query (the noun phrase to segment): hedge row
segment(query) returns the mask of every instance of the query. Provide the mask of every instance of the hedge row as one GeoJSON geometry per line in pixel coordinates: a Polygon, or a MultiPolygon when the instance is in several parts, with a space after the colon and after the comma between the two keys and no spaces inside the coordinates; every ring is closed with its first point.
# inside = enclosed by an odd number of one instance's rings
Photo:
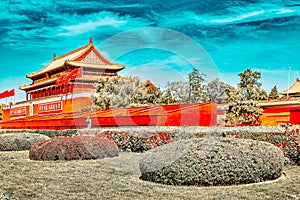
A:
{"type": "Polygon", "coordinates": [[[107,157],[113,157],[118,156],[119,150],[116,144],[106,139],[89,136],[74,136],[72,137],[60,136],[49,140],[36,144],[30,148],[29,154],[29,158],[33,160],[68,160],[99,159],[107,157]]]}
{"type": "Polygon", "coordinates": [[[44,135],[32,133],[22,132],[24,133],[10,133],[0,134],[0,151],[14,151],[29,150],[31,146],[39,142],[41,142],[50,139],[50,138],[44,135]]]}

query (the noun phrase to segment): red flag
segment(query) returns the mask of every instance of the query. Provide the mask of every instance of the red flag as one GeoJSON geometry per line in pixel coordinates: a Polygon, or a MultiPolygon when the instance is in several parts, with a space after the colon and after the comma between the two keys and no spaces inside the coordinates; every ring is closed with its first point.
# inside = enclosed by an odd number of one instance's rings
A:
{"type": "Polygon", "coordinates": [[[0,99],[4,98],[4,94],[2,93],[0,93],[0,99]]]}
{"type": "Polygon", "coordinates": [[[65,84],[72,80],[75,80],[79,71],[79,69],[75,69],[71,71],[67,74],[66,75],[65,79],[63,81],[64,85],[65,84]]]}
{"type": "Polygon", "coordinates": [[[67,83],[72,80],[76,79],[77,75],[79,71],[79,69],[75,69],[71,71],[67,73],[66,73],[59,77],[56,81],[57,85],[62,85],[67,83]]]}
{"type": "Polygon", "coordinates": [[[3,98],[9,97],[8,96],[8,90],[5,91],[1,93],[0,94],[0,99],[3,98]]]}
{"type": "Polygon", "coordinates": [[[15,96],[15,94],[14,89],[7,91],[7,97],[15,96]]]}
{"type": "Polygon", "coordinates": [[[78,74],[79,70],[80,69],[75,69],[71,71],[68,77],[68,81],[75,80],[78,74]]]}
{"type": "Polygon", "coordinates": [[[67,74],[64,74],[60,76],[56,81],[57,86],[63,85],[64,83],[65,78],[66,80],[67,74]]]}

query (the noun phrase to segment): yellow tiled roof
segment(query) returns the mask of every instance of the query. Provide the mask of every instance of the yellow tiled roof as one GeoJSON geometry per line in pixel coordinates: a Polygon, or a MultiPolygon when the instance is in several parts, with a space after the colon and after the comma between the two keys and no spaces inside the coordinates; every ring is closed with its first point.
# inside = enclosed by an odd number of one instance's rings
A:
{"type": "Polygon", "coordinates": [[[86,63],[78,61],[68,61],[67,64],[69,64],[73,66],[81,67],[94,68],[111,69],[116,70],[120,70],[126,68],[122,65],[116,64],[102,64],[86,63]]]}
{"type": "Polygon", "coordinates": [[[18,87],[20,88],[18,89],[25,90],[39,86],[41,86],[49,83],[54,82],[56,81],[58,77],[55,77],[51,78],[47,80],[37,83],[29,84],[18,87]]]}
{"type": "Polygon", "coordinates": [[[92,44],[87,44],[89,45],[86,45],[70,52],[56,58],[52,61],[46,66],[40,70],[36,72],[30,73],[32,74],[27,74],[26,77],[31,78],[36,76],[37,75],[42,74],[57,68],[62,66],[63,64],[64,66],[65,61],[70,60],[74,60],[82,55],[87,51],[88,51],[92,44]]]}
{"type": "Polygon", "coordinates": [[[300,93],[300,80],[297,78],[295,83],[287,90],[281,91],[280,94],[285,95],[289,94],[293,94],[300,93]]]}
{"type": "MultiPolygon", "coordinates": [[[[120,70],[124,68],[124,66],[113,64],[105,58],[104,57],[93,44],[91,41],[89,44],[81,47],[58,57],[54,57],[54,58],[48,65],[36,72],[31,73],[26,75],[27,78],[33,78],[39,75],[44,74],[48,72],[63,66],[66,63],[73,64],[73,65],[77,64],[77,65],[81,64],[77,60],[92,48],[100,55],[102,61],[103,61],[104,65],[102,66],[111,69],[118,69],[120,70]]],[[[89,65],[95,65],[93,64],[86,64],[89,65]]]]}

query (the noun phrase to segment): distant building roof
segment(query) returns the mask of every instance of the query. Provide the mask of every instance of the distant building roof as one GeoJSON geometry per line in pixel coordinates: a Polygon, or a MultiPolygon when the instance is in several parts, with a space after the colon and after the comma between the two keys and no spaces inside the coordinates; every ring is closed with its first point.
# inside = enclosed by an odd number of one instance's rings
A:
{"type": "Polygon", "coordinates": [[[144,81],[146,82],[144,83],[146,87],[153,87],[157,88],[150,80],[146,80],[148,81],[144,81]]]}
{"type": "Polygon", "coordinates": [[[292,96],[300,96],[300,81],[297,77],[296,82],[288,89],[280,92],[278,93],[282,95],[286,95],[288,94],[292,96]]]}

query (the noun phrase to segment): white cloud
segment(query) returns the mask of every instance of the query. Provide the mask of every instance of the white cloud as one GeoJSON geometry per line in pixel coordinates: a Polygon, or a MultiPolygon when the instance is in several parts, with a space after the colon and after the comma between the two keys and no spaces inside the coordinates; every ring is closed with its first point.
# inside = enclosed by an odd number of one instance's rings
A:
{"type": "Polygon", "coordinates": [[[62,28],[66,32],[60,33],[57,35],[64,36],[74,36],[85,33],[86,32],[92,31],[102,26],[110,26],[116,28],[118,28],[126,24],[126,20],[117,20],[113,18],[107,17],[103,19],[99,19],[96,21],[89,21],[81,23],[74,25],[66,26],[62,26],[62,28]]]}
{"type": "Polygon", "coordinates": [[[181,56],[174,55],[167,58],[168,59],[160,60],[155,60],[152,62],[160,65],[173,66],[175,65],[176,66],[182,66],[191,65],[188,61],[183,58],[179,57],[181,56]]]}
{"type": "Polygon", "coordinates": [[[252,17],[264,14],[265,11],[263,10],[259,11],[256,11],[243,14],[239,15],[235,17],[232,17],[220,19],[214,19],[209,22],[216,23],[229,23],[239,21],[252,17]]]}
{"type": "Polygon", "coordinates": [[[283,9],[281,9],[276,13],[279,14],[283,14],[296,12],[296,10],[294,10],[282,8],[283,9]]]}

